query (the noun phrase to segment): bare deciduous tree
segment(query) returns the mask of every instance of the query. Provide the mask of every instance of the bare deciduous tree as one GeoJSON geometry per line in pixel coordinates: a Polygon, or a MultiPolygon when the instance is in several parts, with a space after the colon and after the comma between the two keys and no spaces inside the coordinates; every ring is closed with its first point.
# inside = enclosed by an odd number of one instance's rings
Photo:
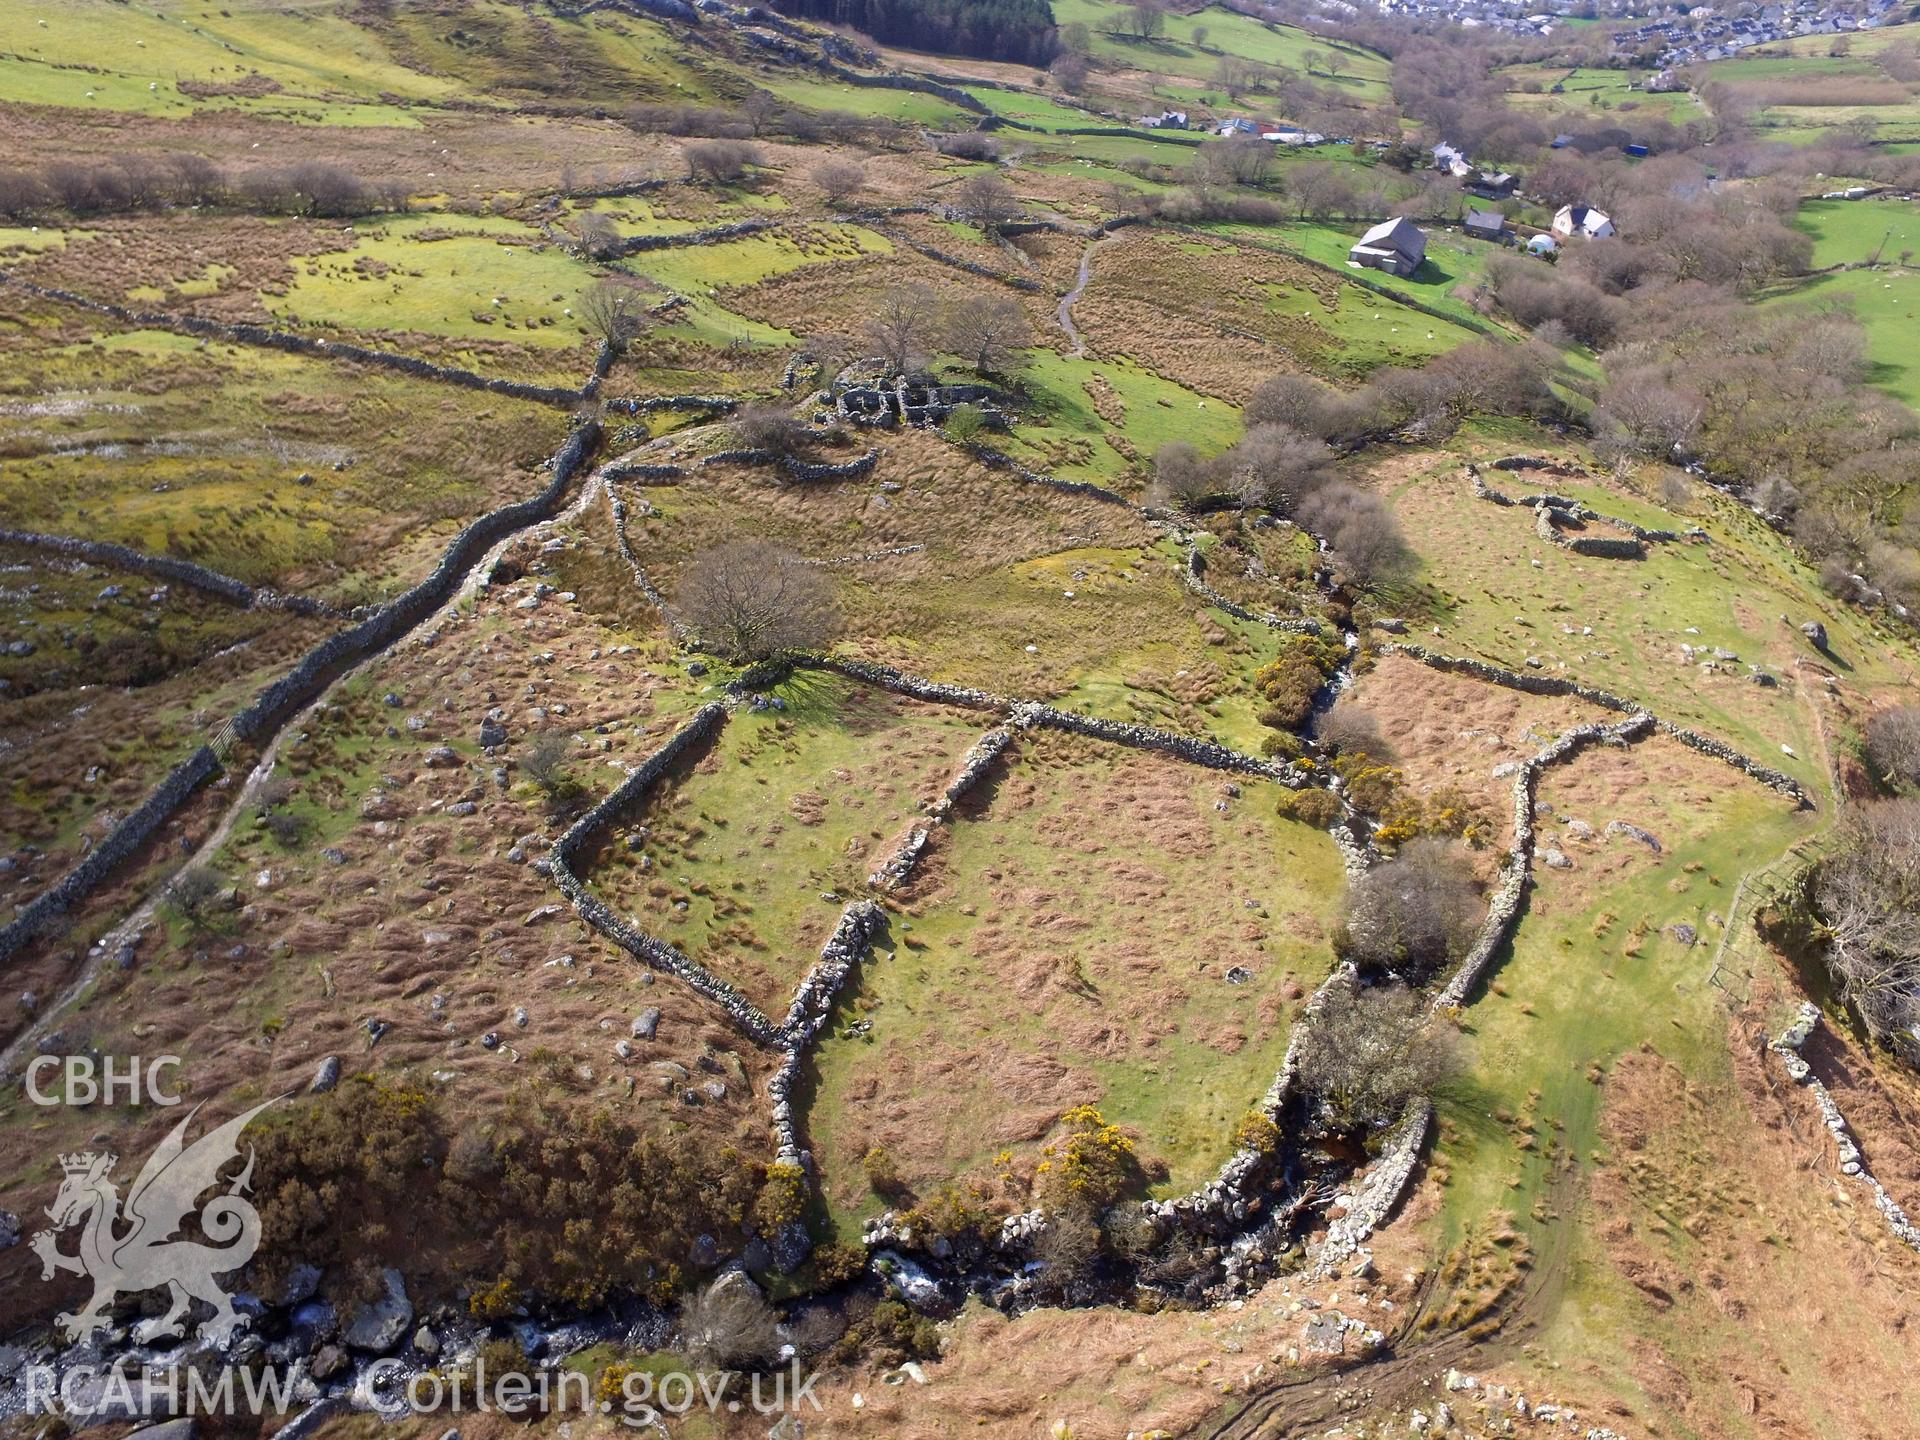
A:
{"type": "Polygon", "coordinates": [[[609,276],[597,282],[582,294],[578,303],[578,315],[591,332],[618,349],[625,350],[651,326],[652,318],[643,289],[632,281],[609,276]]]}
{"type": "Polygon", "coordinates": [[[691,180],[712,184],[725,184],[737,182],[744,177],[749,166],[759,163],[759,153],[754,146],[743,141],[730,139],[713,139],[694,142],[683,149],[691,180]]]}
{"type": "Polygon", "coordinates": [[[1412,1099],[1429,1094],[1456,1070],[1458,1063],[1454,1032],[1431,1014],[1423,996],[1405,986],[1394,984],[1368,988],[1336,986],[1300,1036],[1298,1077],[1304,1091],[1322,1104],[1333,1124],[1344,1129],[1392,1123],[1412,1099]]]}
{"type": "Polygon", "coordinates": [[[830,159],[814,167],[810,176],[829,204],[837,210],[845,208],[859,195],[865,184],[865,171],[859,164],[848,160],[830,159]]]}
{"type": "Polygon", "coordinates": [[[1034,343],[1032,328],[1024,309],[1010,296],[976,294],[963,297],[946,307],[941,321],[946,346],[983,374],[997,371],[1019,350],[1034,343]]]}
{"type": "Polygon", "coordinates": [[[1872,715],[1865,727],[1863,754],[1880,783],[1899,789],[1920,789],[1920,706],[1906,705],[1872,715]]]}
{"type": "Polygon", "coordinates": [[[733,429],[744,447],[780,456],[795,456],[810,447],[818,437],[808,426],[790,411],[774,403],[760,403],[744,407],[733,420],[733,429]]]}
{"type": "Polygon", "coordinates": [[[591,259],[603,259],[615,253],[620,236],[616,227],[609,217],[599,212],[588,210],[580,213],[575,222],[575,233],[583,255],[591,259]]]}
{"type": "Polygon", "coordinates": [[[861,328],[861,339],[892,373],[902,373],[918,368],[924,363],[927,341],[938,311],[934,294],[924,285],[895,286],[882,293],[874,303],[861,328]]]}
{"type": "Polygon", "coordinates": [[[1828,962],[1843,999],[1855,1008],[1876,1038],[1910,1038],[1920,1022],[1920,797],[1857,806],[1841,846],[1817,871],[1812,893],[1828,945],[1828,962]]]}
{"type": "Polygon", "coordinates": [[[682,1312],[679,1328],[685,1351],[701,1365],[719,1367],[754,1366],[772,1358],[780,1343],[778,1314],[744,1272],[737,1271],[721,1277],[691,1297],[682,1312]]]}
{"type": "Polygon", "coordinates": [[[956,188],[954,208],[965,218],[979,226],[984,233],[995,233],[1019,212],[1019,202],[1010,184],[997,171],[984,171],[969,177],[956,188]]]}
{"type": "Polygon", "coordinates": [[[1366,971],[1384,972],[1417,984],[1464,954],[1480,911],[1471,871],[1456,843],[1422,838],[1403,846],[1398,857],[1370,869],[1350,886],[1337,945],[1343,954],[1366,971]]]}
{"type": "Polygon", "coordinates": [[[695,560],[679,584],[676,609],[702,640],[728,656],[752,662],[785,652],[820,646],[831,638],[838,621],[830,585],[819,570],[804,565],[797,556],[766,541],[743,540],[726,543],[695,560]]]}

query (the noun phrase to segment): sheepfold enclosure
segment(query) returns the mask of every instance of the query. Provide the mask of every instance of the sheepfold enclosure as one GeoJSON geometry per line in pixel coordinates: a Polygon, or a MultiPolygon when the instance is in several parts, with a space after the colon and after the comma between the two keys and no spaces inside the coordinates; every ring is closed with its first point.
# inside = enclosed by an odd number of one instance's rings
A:
{"type": "Polygon", "coordinates": [[[1346,881],[1340,854],[1327,835],[1278,816],[1274,782],[1043,728],[1020,729],[984,768],[967,763],[1007,721],[1002,713],[914,701],[838,674],[803,670],[739,709],[622,813],[576,868],[591,891],[631,925],[667,942],[777,1021],[852,900],[878,898],[888,911],[871,953],[845,982],[814,1045],[802,1054],[794,1115],[820,1173],[827,1227],[843,1241],[889,1203],[868,1179],[867,1152],[882,1150],[907,1188],[925,1194],[954,1179],[993,1179],[1016,1209],[1060,1115],[1088,1103],[1133,1135],[1155,1194],[1182,1195],[1210,1178],[1234,1149],[1234,1129],[1278,1074],[1298,1007],[1332,970],[1331,930],[1346,881]],[[922,830],[928,839],[897,884],[878,872],[922,830]],[[978,776],[948,805],[951,785],[962,772],[978,776]]]}

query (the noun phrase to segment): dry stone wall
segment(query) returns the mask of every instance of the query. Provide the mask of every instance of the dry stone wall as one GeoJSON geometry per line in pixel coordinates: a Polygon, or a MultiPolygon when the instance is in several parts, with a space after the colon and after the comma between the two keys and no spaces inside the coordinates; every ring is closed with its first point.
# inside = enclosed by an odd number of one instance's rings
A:
{"type": "Polygon", "coordinates": [[[0,544],[49,551],[61,557],[116,570],[147,575],[185,585],[241,607],[271,609],[311,616],[324,616],[332,613],[324,604],[304,597],[281,595],[187,561],[168,556],[153,555],[118,544],[36,532],[0,529],[0,544]]]}
{"type": "Polygon", "coordinates": [[[1311,1274],[1317,1278],[1332,1278],[1359,1253],[1362,1243],[1384,1224],[1400,1201],[1416,1169],[1432,1126],[1433,1104],[1423,1096],[1411,1103],[1365,1180],[1347,1198],[1346,1210],[1331,1221],[1310,1265],[1311,1274]]]}
{"type": "Polygon", "coordinates": [[[0,271],[0,283],[10,283],[35,296],[95,313],[136,328],[161,329],[321,358],[341,359],[464,387],[552,405],[573,406],[595,394],[601,361],[597,356],[595,381],[576,389],[538,385],[487,376],[458,367],[445,366],[395,352],[375,350],[355,344],[277,330],[255,324],[222,322],[197,316],[136,309],[94,299],[69,290],[38,285],[0,271]]]}
{"type": "MultiPolygon", "coordinates": [[[[329,637],[309,651],[299,664],[228,721],[224,731],[231,740],[249,741],[265,737],[291,714],[316,699],[347,670],[380,653],[451,598],[463,578],[491,546],[516,531],[553,515],[578,468],[586,461],[601,432],[596,421],[577,424],[551,462],[552,478],[539,495],[489,511],[459,532],[430,576],[356,625],[329,637]]],[[[109,873],[139,850],[199,787],[223,768],[213,747],[204,747],[177,768],[84,859],[0,930],[0,965],[13,958],[30,939],[106,879],[109,873]]]]}
{"type": "Polygon", "coordinates": [[[1838,1151],[1841,1172],[1857,1180],[1871,1192],[1875,1207],[1895,1238],[1920,1252],[1920,1229],[1873,1174],[1839,1106],[1801,1052],[1808,1039],[1822,1022],[1819,1007],[1807,1002],[1803,1006],[1793,1025],[1768,1046],[1779,1056],[1790,1076],[1813,1095],[1824,1125],[1833,1138],[1838,1151]]]}
{"type": "MultiPolygon", "coordinates": [[[[1389,642],[1379,646],[1381,654],[1399,654],[1439,670],[1466,675],[1508,688],[1538,695],[1575,697],[1614,711],[1626,712],[1640,709],[1635,703],[1606,690],[1554,676],[1517,673],[1475,658],[1443,655],[1411,642],[1389,642]]],[[[1802,808],[1813,808],[1811,797],[1797,780],[1761,763],[1716,738],[1670,722],[1655,719],[1659,730],[1689,747],[1715,758],[1795,801],[1802,808]]]]}
{"type": "Polygon", "coordinates": [[[592,844],[687,752],[710,741],[726,722],[727,706],[717,702],[704,706],[628,775],[623,783],[584,814],[554,843],[547,862],[553,879],[582,921],[645,963],[675,976],[719,1006],[754,1042],[770,1048],[781,1045],[783,1033],[736,988],[672,946],[628,924],[590,890],[574,869],[575,856],[592,844]]]}
{"type": "Polygon", "coordinates": [[[1433,1002],[1436,1011],[1463,1007],[1516,926],[1530,879],[1535,835],[1534,822],[1538,777],[1543,769],[1568,758],[1589,744],[1611,741],[1623,742],[1644,736],[1654,728],[1654,718],[1644,710],[1613,726],[1590,724],[1570,729],[1520,766],[1513,790],[1513,838],[1507,860],[1490,896],[1487,914],[1462,964],[1433,1002]]]}

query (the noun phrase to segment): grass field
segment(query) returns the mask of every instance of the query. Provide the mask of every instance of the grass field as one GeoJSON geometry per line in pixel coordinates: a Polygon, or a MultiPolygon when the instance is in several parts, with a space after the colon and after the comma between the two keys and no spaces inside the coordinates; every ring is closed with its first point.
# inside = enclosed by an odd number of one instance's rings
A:
{"type": "MultiPolygon", "coordinates": [[[[1428,226],[1427,262],[1412,276],[1402,277],[1371,270],[1357,272],[1367,285],[1378,285],[1438,311],[1457,325],[1450,338],[1444,328],[1437,330],[1435,349],[1449,349],[1490,324],[1458,294],[1483,274],[1490,248],[1450,240],[1436,227],[1428,226]]],[[[1272,229],[1240,226],[1219,227],[1220,231],[1257,245],[1289,251],[1347,274],[1347,256],[1364,227],[1293,221],[1272,229]]],[[[1421,314],[1406,320],[1406,328],[1418,327],[1419,335],[1404,334],[1393,341],[1415,356],[1431,353],[1423,337],[1427,330],[1436,328],[1434,318],[1421,314]]],[[[1355,338],[1367,339],[1365,327],[1358,327],[1355,338]]],[[[1375,329],[1370,338],[1377,344],[1382,338],[1375,329]]],[[[1345,323],[1357,324],[1357,316],[1345,323]]]]}
{"type": "Polygon", "coordinates": [[[1339,854],[1323,834],[1275,817],[1270,788],[1252,783],[1230,799],[1223,776],[1052,736],[1024,742],[1007,775],[943,837],[894,932],[894,958],[869,965],[818,1056],[809,1128],[826,1168],[825,1190],[839,1230],[878,1208],[858,1161],[873,1144],[893,1152],[908,1182],[924,1189],[954,1174],[988,1171],[1002,1150],[1022,1169],[1062,1109],[1088,1101],[1137,1136],[1142,1155],[1166,1163],[1158,1193],[1183,1192],[1208,1177],[1229,1152],[1232,1124],[1257,1100],[1276,1073],[1297,1004],[1331,968],[1326,928],[1342,884],[1339,854]],[[1248,972],[1243,984],[1225,978],[1235,965],[1248,972]],[[871,1021],[870,1033],[850,1033],[853,1020],[871,1021]]]}
{"type": "Polygon", "coordinates": [[[376,593],[444,541],[439,524],[528,489],[526,470],[557,445],[564,417],[394,375],[372,380],[340,365],[268,351],[200,344],[169,332],[112,333],[85,346],[50,346],[15,356],[0,406],[0,429],[13,453],[0,473],[0,512],[8,526],[96,537],[193,560],[254,582],[376,593]]]}
{"type": "Polygon", "coordinates": [[[408,332],[464,340],[503,337],[550,350],[583,350],[591,343],[583,324],[567,314],[593,279],[580,260],[543,241],[537,230],[498,217],[413,215],[360,222],[352,250],[308,258],[285,295],[267,298],[268,309],[282,316],[354,330],[408,332]]]}
{"type": "Polygon", "coordinates": [[[1505,68],[1496,73],[1506,87],[1508,101],[1521,109],[1568,116],[1577,120],[1591,120],[1604,116],[1630,131],[1637,116],[1653,116],[1678,125],[1705,118],[1708,111],[1690,91],[1651,92],[1633,87],[1645,80],[1645,72],[1580,67],[1570,70],[1563,66],[1523,65],[1505,68]]]}
{"type": "Polygon", "coordinates": [[[1741,508],[1705,498],[1694,512],[1680,518],[1611,489],[1554,478],[1553,487],[1601,510],[1652,528],[1705,527],[1711,543],[1655,545],[1641,562],[1577,557],[1536,537],[1530,511],[1462,503],[1468,486],[1456,462],[1431,459],[1389,484],[1388,495],[1422,559],[1421,579],[1439,602],[1431,619],[1441,633],[1426,643],[1444,650],[1476,654],[1517,670],[1532,656],[1547,674],[1566,674],[1641,701],[1663,718],[1702,728],[1812,785],[1825,783],[1821,741],[1812,719],[1820,698],[1803,693],[1812,682],[1795,674],[1795,661],[1813,654],[1796,627],[1805,618],[1818,618],[1829,627],[1835,666],[1857,683],[1897,683],[1899,673],[1886,667],[1884,647],[1860,618],[1832,602],[1781,540],[1741,508]],[[1781,677],[1776,688],[1758,687],[1747,678],[1753,664],[1781,677]],[[1715,660],[1715,648],[1735,654],[1734,661],[1715,660]]]}
{"type": "Polygon", "coordinates": [[[920,808],[936,799],[970,743],[991,723],[981,715],[920,705],[837,678],[807,673],[774,689],[787,710],[741,713],[731,720],[712,751],[683,779],[658,786],[635,812],[628,833],[643,837],[642,849],[616,842],[587,878],[611,905],[739,986],[765,1011],[778,1016],[840,917],[842,906],[821,896],[858,894],[920,808]]]}
{"type": "Polygon", "coordinates": [[[1758,110],[1756,129],[1761,138],[1792,143],[1814,143],[1843,127],[1866,127],[1881,141],[1920,141],[1920,93],[1910,84],[1894,79],[1873,57],[1892,45],[1912,45],[1920,30],[1906,25],[1885,27],[1844,37],[1848,53],[1833,56],[1834,36],[1809,36],[1768,45],[1704,67],[1707,80],[1729,87],[1758,110]]]}
{"type": "Polygon", "coordinates": [[[1813,266],[1818,268],[1878,261],[1880,267],[1816,275],[1782,288],[1774,297],[1775,303],[1797,302],[1845,308],[1857,318],[1865,331],[1872,383],[1910,405],[1920,405],[1920,359],[1912,342],[1920,319],[1920,271],[1913,266],[1920,253],[1920,208],[1903,201],[1808,201],[1801,205],[1796,223],[1815,239],[1813,266]]]}
{"type": "Polygon", "coordinates": [[[1390,97],[1390,63],[1382,56],[1346,43],[1325,39],[1296,27],[1269,23],[1211,6],[1189,14],[1168,13],[1163,37],[1147,43],[1121,35],[1128,22],[1125,7],[1103,0],[1056,0],[1053,11],[1058,24],[1085,23],[1092,33],[1093,53],[1102,60],[1158,74],[1210,80],[1223,54],[1308,75],[1308,52],[1325,57],[1325,62],[1312,66],[1311,79],[1343,89],[1358,99],[1382,102],[1390,97]],[[1204,41],[1196,34],[1204,28],[1204,41]]]}
{"type": "Polygon", "coordinates": [[[1029,352],[1018,376],[1035,399],[1037,416],[1016,429],[1011,448],[1021,454],[1050,462],[1047,467],[1064,476],[1115,484],[1140,473],[1140,464],[1164,444],[1179,440],[1213,455],[1238,440],[1243,428],[1235,407],[1187,389],[1126,358],[1097,361],[1037,349],[1029,352]]]}

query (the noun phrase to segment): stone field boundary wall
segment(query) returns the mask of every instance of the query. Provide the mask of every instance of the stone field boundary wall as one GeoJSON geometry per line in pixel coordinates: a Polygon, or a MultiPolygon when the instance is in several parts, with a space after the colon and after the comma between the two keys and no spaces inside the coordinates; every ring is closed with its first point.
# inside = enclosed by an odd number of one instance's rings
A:
{"type": "Polygon", "coordinates": [[[1433,1000],[1434,1010],[1462,1009],[1515,929],[1529,884],[1535,843],[1535,807],[1539,774],[1546,768],[1569,758],[1588,745],[1641,739],[1655,727],[1654,716],[1642,711],[1611,727],[1596,722],[1570,729],[1520,765],[1513,791],[1513,838],[1508,857],[1490,895],[1487,914],[1459,968],[1433,1000]]]}
{"type": "Polygon", "coordinates": [[[1876,1209],[1895,1238],[1920,1252],[1920,1229],[1872,1172],[1838,1104],[1801,1053],[1804,1046],[1823,1019],[1817,1005],[1804,1003],[1794,1023],[1768,1045],[1777,1054],[1790,1077],[1812,1095],[1823,1123],[1836,1144],[1841,1174],[1853,1177],[1870,1191],[1876,1209]]]}
{"type": "MultiPolygon", "coordinates": [[[[429,576],[358,623],[321,641],[285,676],[265,688],[249,706],[232,716],[222,732],[228,740],[262,740],[289,716],[313,701],[350,669],[383,652],[450,600],[471,568],[499,541],[556,513],[561,499],[600,436],[598,422],[578,423],[550,462],[552,477],[544,489],[529,499],[507,504],[472,521],[456,535],[429,576]]],[[[0,965],[4,965],[54,920],[84,898],[153,837],[199,787],[224,768],[213,746],[203,746],[176,768],[82,860],[0,929],[0,965]]]]}
{"type": "Polygon", "coordinates": [[[271,609],[313,617],[324,617],[337,613],[317,601],[305,597],[285,595],[247,583],[199,565],[169,556],[152,554],[115,543],[0,528],[0,544],[44,551],[91,565],[150,576],[183,585],[244,608],[271,609]]]}
{"type": "MultiPolygon", "coordinates": [[[[1380,654],[1398,654],[1445,672],[1461,674],[1525,693],[1578,698],[1617,712],[1633,712],[1643,707],[1612,692],[1554,676],[1521,674],[1475,658],[1444,655],[1411,642],[1388,642],[1378,646],[1380,654]]],[[[1714,737],[1656,718],[1654,722],[1662,732],[1698,751],[1723,762],[1795,801],[1800,808],[1813,809],[1813,801],[1800,782],[1747,756],[1714,737]]]]}
{"type": "Polygon", "coordinates": [[[604,344],[596,356],[592,378],[581,388],[554,387],[485,376],[465,368],[445,366],[396,352],[376,350],[351,343],[298,334],[249,323],[221,322],[197,316],[137,309],[93,299],[70,290],[41,286],[0,270],[0,283],[8,283],[36,297],[85,310],[136,328],[159,329],[320,358],[340,359],[468,388],[556,406],[571,407],[593,398],[613,355],[604,344]]]}

